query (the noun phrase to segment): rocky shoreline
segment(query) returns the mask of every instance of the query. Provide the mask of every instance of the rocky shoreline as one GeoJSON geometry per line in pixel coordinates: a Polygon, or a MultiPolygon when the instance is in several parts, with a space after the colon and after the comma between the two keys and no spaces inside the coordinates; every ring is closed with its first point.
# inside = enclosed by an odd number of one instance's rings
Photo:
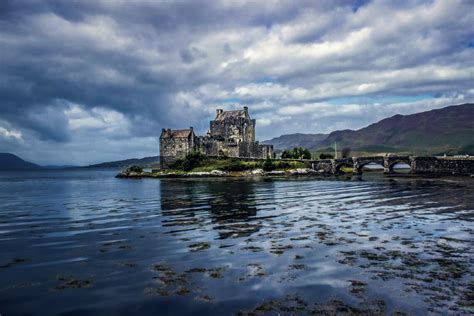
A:
{"type": "Polygon", "coordinates": [[[134,171],[127,168],[116,175],[117,178],[194,178],[217,177],[275,177],[298,176],[315,176],[324,175],[324,172],[319,172],[309,168],[302,168],[283,170],[264,171],[263,169],[256,169],[252,170],[228,172],[220,170],[214,170],[207,172],[188,172],[168,170],[154,170],[150,172],[144,171],[134,171]]]}

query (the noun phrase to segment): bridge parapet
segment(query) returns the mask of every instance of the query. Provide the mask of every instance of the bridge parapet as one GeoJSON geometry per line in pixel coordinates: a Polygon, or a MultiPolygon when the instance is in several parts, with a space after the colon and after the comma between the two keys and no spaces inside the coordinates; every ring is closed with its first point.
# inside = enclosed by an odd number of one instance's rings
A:
{"type": "Polygon", "coordinates": [[[418,156],[414,157],[411,157],[411,162],[412,172],[420,174],[426,173],[441,174],[450,174],[469,175],[474,174],[474,157],[427,157],[418,156]]]}
{"type": "Polygon", "coordinates": [[[393,168],[396,164],[403,163],[407,164],[411,167],[412,160],[410,156],[388,156],[384,157],[384,165],[383,163],[385,173],[391,173],[393,172],[393,168]]]}
{"type": "Polygon", "coordinates": [[[321,172],[336,174],[340,172],[341,167],[346,166],[353,167],[353,174],[362,174],[362,168],[369,163],[375,163],[384,167],[384,173],[392,173],[395,165],[399,163],[407,163],[411,168],[411,173],[420,174],[449,174],[470,175],[474,174],[474,157],[467,156],[443,157],[437,157],[431,156],[427,157],[421,156],[374,156],[370,157],[359,157],[336,159],[328,159],[311,161],[312,168],[321,172]]]}
{"type": "Polygon", "coordinates": [[[379,156],[373,156],[371,157],[356,157],[352,158],[353,162],[353,172],[356,174],[362,174],[362,168],[366,165],[370,163],[375,163],[385,167],[385,163],[384,158],[386,158],[387,157],[379,156]]]}

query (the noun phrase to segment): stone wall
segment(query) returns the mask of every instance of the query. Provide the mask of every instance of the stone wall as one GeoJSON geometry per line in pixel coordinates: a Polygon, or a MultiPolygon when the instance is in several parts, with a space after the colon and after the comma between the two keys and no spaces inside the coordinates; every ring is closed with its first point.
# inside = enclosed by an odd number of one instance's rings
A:
{"type": "Polygon", "coordinates": [[[220,140],[233,140],[236,142],[255,142],[255,127],[256,121],[252,119],[245,118],[239,117],[232,117],[224,120],[216,120],[210,121],[210,135],[213,139],[220,140]]]}
{"type": "Polygon", "coordinates": [[[314,161],[312,164],[312,168],[317,171],[324,173],[328,173],[328,174],[333,172],[333,161],[330,159],[320,159],[322,160],[314,161]]]}
{"type": "Polygon", "coordinates": [[[244,142],[234,143],[221,140],[215,140],[209,137],[198,137],[196,142],[196,146],[195,150],[199,151],[208,156],[216,157],[221,156],[234,157],[239,158],[243,157],[256,158],[273,158],[273,145],[261,145],[257,142],[244,142]]]}
{"type": "Polygon", "coordinates": [[[417,173],[450,174],[469,175],[474,174],[474,157],[459,158],[457,157],[411,157],[411,167],[413,173],[417,173]]]}
{"type": "Polygon", "coordinates": [[[180,159],[184,158],[187,154],[193,151],[195,147],[194,144],[194,134],[192,134],[188,137],[160,138],[160,166],[162,169],[166,169],[170,167],[173,163],[180,159]]]}
{"type": "Polygon", "coordinates": [[[341,167],[345,165],[353,167],[353,173],[358,174],[362,174],[362,168],[369,163],[376,163],[384,167],[384,173],[389,173],[393,172],[393,167],[398,163],[405,163],[411,166],[411,173],[416,174],[439,174],[474,175],[474,157],[420,157],[398,156],[375,156],[373,157],[360,157],[337,159],[330,159],[311,161],[312,168],[320,172],[337,174],[341,167]]]}
{"type": "Polygon", "coordinates": [[[273,158],[274,154],[272,145],[261,145],[255,141],[255,132],[256,120],[250,118],[247,106],[243,110],[231,111],[216,110],[216,119],[210,122],[210,128],[209,133],[205,136],[196,137],[192,129],[184,130],[163,130],[160,140],[160,144],[161,168],[167,168],[177,160],[185,157],[185,155],[193,151],[198,151],[208,156],[219,157],[223,156],[240,158],[244,157],[261,158],[273,158]],[[189,137],[182,137],[187,130],[189,137]]]}

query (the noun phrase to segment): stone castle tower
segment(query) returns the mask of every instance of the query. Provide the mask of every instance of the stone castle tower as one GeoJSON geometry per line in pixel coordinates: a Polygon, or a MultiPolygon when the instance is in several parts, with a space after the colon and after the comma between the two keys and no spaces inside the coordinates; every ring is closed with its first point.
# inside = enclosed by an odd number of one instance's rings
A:
{"type": "Polygon", "coordinates": [[[210,128],[206,136],[196,136],[192,128],[179,130],[163,129],[160,138],[160,160],[161,168],[165,169],[170,167],[176,160],[184,158],[187,154],[193,151],[198,151],[210,157],[217,157],[222,156],[248,158],[262,158],[273,157],[273,145],[260,145],[255,139],[255,134],[256,120],[250,117],[247,106],[241,110],[225,111],[221,109],[217,109],[215,119],[210,122],[210,128]]]}

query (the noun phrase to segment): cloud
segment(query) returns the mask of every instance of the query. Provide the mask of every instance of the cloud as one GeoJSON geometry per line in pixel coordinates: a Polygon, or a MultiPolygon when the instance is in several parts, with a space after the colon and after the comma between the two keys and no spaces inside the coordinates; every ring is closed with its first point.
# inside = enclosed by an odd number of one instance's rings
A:
{"type": "Polygon", "coordinates": [[[176,2],[124,1],[47,1],[28,3],[7,0],[0,3],[0,44],[2,48],[0,63],[0,89],[1,149],[25,154],[43,161],[58,163],[97,161],[126,156],[154,155],[158,153],[157,138],[161,129],[194,126],[199,133],[204,133],[217,108],[235,109],[246,104],[257,121],[257,137],[268,138],[291,132],[324,132],[346,128],[358,128],[398,112],[406,114],[474,100],[472,85],[474,69],[472,38],[474,34],[470,14],[473,5],[468,1],[317,1],[180,1],[176,2]],[[23,142],[17,142],[12,133],[20,134],[23,142]]]}
{"type": "Polygon", "coordinates": [[[0,136],[4,138],[12,138],[17,140],[21,140],[22,138],[22,133],[17,131],[11,130],[9,130],[5,128],[0,126],[0,136]]]}

